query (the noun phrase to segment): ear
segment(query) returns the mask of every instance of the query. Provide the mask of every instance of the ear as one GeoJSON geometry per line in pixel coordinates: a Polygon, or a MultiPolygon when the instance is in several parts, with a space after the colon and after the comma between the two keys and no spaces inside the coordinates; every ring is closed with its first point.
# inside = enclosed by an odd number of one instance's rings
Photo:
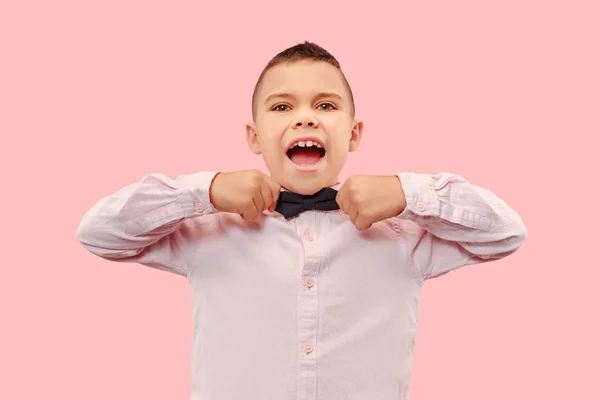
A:
{"type": "Polygon", "coordinates": [[[247,142],[251,150],[254,154],[261,154],[260,146],[257,132],[255,123],[247,123],[246,126],[246,136],[247,142]]]}
{"type": "Polygon", "coordinates": [[[349,144],[349,151],[351,152],[357,150],[360,144],[362,138],[363,130],[363,126],[364,126],[363,122],[359,120],[355,120],[354,123],[349,144]]]}

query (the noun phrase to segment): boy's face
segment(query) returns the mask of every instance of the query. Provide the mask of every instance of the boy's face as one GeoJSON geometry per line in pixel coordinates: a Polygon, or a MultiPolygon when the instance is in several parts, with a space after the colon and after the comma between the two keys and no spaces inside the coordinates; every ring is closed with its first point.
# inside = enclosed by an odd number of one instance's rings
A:
{"type": "Polygon", "coordinates": [[[257,94],[256,103],[256,120],[246,126],[248,144],[255,154],[262,154],[271,177],[288,190],[301,194],[312,194],[325,187],[335,185],[348,153],[358,148],[362,134],[362,122],[355,120],[352,114],[350,94],[345,85],[340,71],[334,66],[322,61],[301,60],[296,62],[280,64],[267,71],[257,94]]]}

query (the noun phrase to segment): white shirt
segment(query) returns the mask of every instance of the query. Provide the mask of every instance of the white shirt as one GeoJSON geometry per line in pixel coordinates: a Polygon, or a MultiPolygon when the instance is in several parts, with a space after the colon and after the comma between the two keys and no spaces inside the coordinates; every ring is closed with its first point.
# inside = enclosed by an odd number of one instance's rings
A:
{"type": "Polygon", "coordinates": [[[192,400],[408,400],[420,294],[424,281],[466,265],[491,261],[513,254],[526,238],[527,230],[518,214],[491,192],[471,184],[462,177],[448,173],[432,175],[405,172],[398,175],[406,195],[407,207],[399,216],[374,224],[368,231],[358,231],[342,211],[307,211],[287,221],[279,214],[265,212],[257,222],[245,222],[238,214],[218,213],[209,201],[208,189],[216,172],[198,172],[173,179],[163,174],[151,174],[101,200],[83,216],[77,235],[83,246],[97,256],[117,262],[134,262],[186,276],[192,291],[194,327],[191,371],[192,400]]]}

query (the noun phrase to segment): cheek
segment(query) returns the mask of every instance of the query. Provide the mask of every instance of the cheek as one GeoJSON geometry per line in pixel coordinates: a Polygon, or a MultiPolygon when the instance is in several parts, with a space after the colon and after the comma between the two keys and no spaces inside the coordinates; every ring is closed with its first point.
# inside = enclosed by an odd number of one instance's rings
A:
{"type": "MultiPolygon", "coordinates": [[[[266,114],[261,118],[260,122],[260,126],[261,126],[270,131],[278,131],[285,128],[289,125],[290,121],[294,117],[289,113],[283,114],[274,112],[266,114]]],[[[259,126],[258,122],[256,126],[259,126]]]]}
{"type": "Polygon", "coordinates": [[[275,159],[282,156],[281,146],[281,135],[276,132],[269,130],[268,132],[264,131],[259,135],[260,148],[262,153],[265,158],[270,159],[275,159]]]}
{"type": "Polygon", "coordinates": [[[257,129],[261,136],[263,136],[266,144],[267,140],[269,143],[276,142],[280,142],[282,137],[286,131],[289,125],[284,118],[275,116],[268,116],[261,119],[260,123],[257,122],[257,129]]]}
{"type": "Polygon", "coordinates": [[[268,140],[266,140],[261,143],[261,147],[265,153],[266,154],[270,157],[277,156],[279,152],[280,153],[279,149],[279,145],[271,138],[268,140]]]}
{"type": "Polygon", "coordinates": [[[331,143],[332,145],[330,149],[331,161],[335,163],[343,163],[347,159],[349,151],[350,142],[351,134],[345,130],[341,130],[334,133],[335,140],[331,143]]]}
{"type": "Polygon", "coordinates": [[[321,118],[320,123],[322,127],[329,134],[341,140],[349,140],[351,136],[352,126],[352,121],[346,117],[338,114],[339,115],[326,115],[321,118]]]}
{"type": "Polygon", "coordinates": [[[352,136],[351,127],[344,121],[337,121],[337,125],[331,125],[331,129],[327,131],[331,139],[333,139],[335,151],[337,152],[341,151],[348,152],[350,140],[352,136]]]}
{"type": "Polygon", "coordinates": [[[329,152],[331,161],[335,163],[343,162],[347,158],[349,150],[349,146],[348,142],[344,141],[338,141],[332,147],[329,152]]]}

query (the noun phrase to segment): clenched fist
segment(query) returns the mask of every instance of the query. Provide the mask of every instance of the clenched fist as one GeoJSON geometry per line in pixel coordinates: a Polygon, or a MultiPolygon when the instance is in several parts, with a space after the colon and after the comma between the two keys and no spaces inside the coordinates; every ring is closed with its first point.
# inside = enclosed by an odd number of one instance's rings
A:
{"type": "Polygon", "coordinates": [[[369,228],[373,223],[397,216],[403,211],[406,206],[406,201],[405,194],[400,181],[397,176],[380,176],[358,175],[349,177],[340,189],[337,195],[336,200],[339,205],[341,210],[347,214],[358,230],[364,230],[369,228]]]}
{"type": "Polygon", "coordinates": [[[280,193],[281,186],[270,177],[257,170],[244,170],[230,172],[218,173],[213,180],[209,190],[210,200],[214,207],[218,210],[224,212],[237,213],[245,220],[253,220],[265,210],[273,211],[275,209],[280,193]]]}

